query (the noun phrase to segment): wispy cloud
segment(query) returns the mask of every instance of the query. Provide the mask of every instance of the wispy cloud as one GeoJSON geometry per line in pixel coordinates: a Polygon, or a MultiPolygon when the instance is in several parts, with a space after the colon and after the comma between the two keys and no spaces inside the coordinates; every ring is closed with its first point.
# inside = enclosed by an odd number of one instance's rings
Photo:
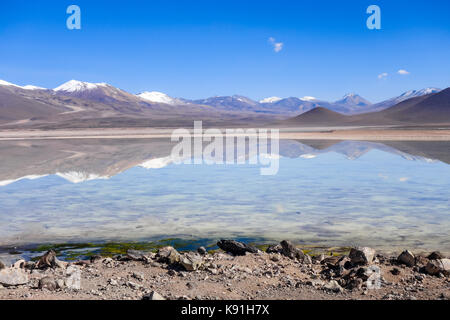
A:
{"type": "Polygon", "coordinates": [[[276,42],[276,39],[272,37],[270,37],[268,41],[269,41],[269,42],[273,47],[273,48],[276,53],[280,52],[283,48],[283,45],[285,45],[281,42],[276,42]]]}
{"type": "Polygon", "coordinates": [[[411,73],[406,70],[402,69],[401,69],[396,72],[401,75],[407,75],[411,73]]]}
{"type": "Polygon", "coordinates": [[[383,72],[385,73],[382,73],[378,75],[378,79],[383,79],[387,78],[388,74],[389,73],[383,72]]]}

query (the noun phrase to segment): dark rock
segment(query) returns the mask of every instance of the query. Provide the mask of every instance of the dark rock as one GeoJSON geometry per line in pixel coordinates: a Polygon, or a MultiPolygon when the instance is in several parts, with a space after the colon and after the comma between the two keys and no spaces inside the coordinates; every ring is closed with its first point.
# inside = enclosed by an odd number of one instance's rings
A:
{"type": "Polygon", "coordinates": [[[371,263],[372,263],[376,253],[374,249],[367,247],[359,247],[357,248],[352,248],[349,254],[351,261],[354,265],[367,265],[371,263]]]}
{"type": "Polygon", "coordinates": [[[283,250],[281,245],[279,244],[275,245],[271,245],[266,249],[266,253],[282,253],[282,249],[283,250]]]}
{"type": "Polygon", "coordinates": [[[283,240],[280,244],[282,248],[282,254],[292,259],[298,259],[303,260],[305,255],[300,249],[295,247],[290,241],[283,240]]]}
{"type": "Polygon", "coordinates": [[[205,249],[202,245],[201,248],[200,246],[197,250],[198,253],[202,255],[206,255],[207,253],[206,247],[205,249]]]}
{"type": "Polygon", "coordinates": [[[54,268],[56,267],[61,268],[65,268],[68,264],[57,259],[55,251],[51,250],[50,250],[39,259],[35,266],[38,269],[54,268]]]}
{"type": "Polygon", "coordinates": [[[393,268],[390,272],[392,273],[390,274],[396,275],[400,275],[401,272],[400,269],[396,268],[393,268]]]}
{"type": "Polygon", "coordinates": [[[416,263],[416,259],[413,253],[407,250],[405,250],[399,255],[397,259],[398,263],[408,265],[406,266],[413,267],[416,263]]]}
{"type": "Polygon", "coordinates": [[[429,255],[428,256],[427,258],[430,260],[436,260],[445,258],[439,251],[435,251],[433,252],[429,255]]]}
{"type": "Polygon", "coordinates": [[[248,252],[251,253],[258,253],[259,251],[256,247],[240,242],[233,240],[220,240],[217,244],[219,248],[225,251],[234,255],[244,255],[248,252]]]}
{"type": "Polygon", "coordinates": [[[433,260],[429,261],[425,268],[426,272],[431,275],[436,275],[440,274],[449,275],[450,271],[450,259],[439,259],[437,260],[433,260]]]}
{"type": "Polygon", "coordinates": [[[3,268],[7,268],[6,267],[2,261],[0,261],[0,270],[5,269],[3,268]]]}
{"type": "Polygon", "coordinates": [[[360,278],[355,278],[350,280],[347,286],[347,289],[352,290],[359,290],[361,289],[363,284],[363,280],[360,278]]]}
{"type": "Polygon", "coordinates": [[[103,257],[99,255],[94,255],[90,257],[90,260],[92,263],[103,259],[103,257]]]}

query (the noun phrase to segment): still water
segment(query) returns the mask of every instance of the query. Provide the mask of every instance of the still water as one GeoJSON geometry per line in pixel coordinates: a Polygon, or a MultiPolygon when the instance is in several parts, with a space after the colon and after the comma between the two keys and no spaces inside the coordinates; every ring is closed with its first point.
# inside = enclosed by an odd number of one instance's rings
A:
{"type": "Polygon", "coordinates": [[[20,141],[0,142],[0,246],[23,245],[34,243],[48,243],[102,241],[135,241],[160,239],[171,237],[186,239],[244,238],[267,242],[286,239],[305,244],[333,246],[365,245],[395,250],[405,248],[450,252],[450,147],[448,142],[388,142],[382,143],[347,141],[280,141],[279,173],[273,176],[260,176],[260,165],[175,165],[168,158],[173,145],[163,140],[152,139],[148,140],[112,140],[20,141]]]}

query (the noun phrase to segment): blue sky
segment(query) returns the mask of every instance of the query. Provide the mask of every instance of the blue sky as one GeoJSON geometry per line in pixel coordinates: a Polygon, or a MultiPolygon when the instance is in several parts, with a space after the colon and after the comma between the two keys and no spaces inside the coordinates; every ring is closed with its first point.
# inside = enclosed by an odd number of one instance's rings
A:
{"type": "Polygon", "coordinates": [[[52,88],[72,79],[94,82],[106,82],[134,93],[156,90],[176,97],[197,98],[219,95],[243,94],[257,100],[269,96],[312,96],[327,100],[336,100],[350,92],[355,92],[374,102],[397,95],[408,90],[433,86],[442,88],[450,86],[450,1],[380,1],[376,0],[342,1],[303,1],[197,0],[183,1],[161,0],[95,1],[73,0],[44,1],[12,0],[0,2],[0,78],[20,85],[31,84],[52,88]],[[82,30],[67,30],[66,25],[66,9],[71,3],[81,7],[82,30]],[[366,26],[366,9],[371,3],[381,7],[381,30],[369,30],[366,26]],[[274,43],[282,43],[282,49],[276,52],[269,38],[275,38],[274,43]],[[410,72],[405,75],[396,73],[401,69],[410,72]],[[379,78],[382,73],[388,73],[387,77],[379,78]]]}

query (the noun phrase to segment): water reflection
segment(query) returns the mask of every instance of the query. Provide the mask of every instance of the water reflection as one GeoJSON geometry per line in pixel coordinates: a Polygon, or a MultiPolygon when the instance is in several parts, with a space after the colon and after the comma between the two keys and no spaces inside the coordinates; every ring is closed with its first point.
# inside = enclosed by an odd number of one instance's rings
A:
{"type": "Polygon", "coordinates": [[[277,176],[260,176],[258,165],[220,166],[173,165],[169,156],[173,145],[165,139],[119,140],[89,140],[19,141],[0,142],[0,204],[0,245],[48,241],[52,242],[73,241],[137,240],[176,236],[187,238],[237,237],[277,239],[285,238],[311,244],[338,245],[365,244],[381,247],[390,246],[438,249],[450,252],[450,239],[448,232],[450,225],[450,188],[449,146],[447,142],[400,142],[310,141],[280,140],[280,170],[277,176]]]}

